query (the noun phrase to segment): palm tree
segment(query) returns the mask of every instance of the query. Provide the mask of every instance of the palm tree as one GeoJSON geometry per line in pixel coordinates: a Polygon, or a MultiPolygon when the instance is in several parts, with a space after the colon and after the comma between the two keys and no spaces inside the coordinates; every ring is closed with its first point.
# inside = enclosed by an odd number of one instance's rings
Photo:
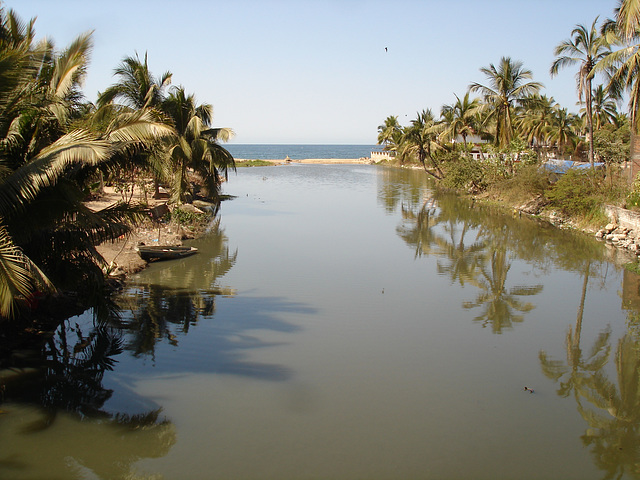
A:
{"type": "Polygon", "coordinates": [[[553,121],[548,132],[548,138],[558,149],[559,154],[562,156],[566,153],[567,147],[575,148],[579,138],[577,134],[578,118],[576,115],[569,113],[566,108],[561,108],[557,105],[553,112],[553,121]]]}
{"type": "Polygon", "coordinates": [[[222,177],[227,180],[229,168],[235,169],[235,163],[232,155],[217,142],[226,141],[233,136],[233,131],[228,128],[211,128],[213,108],[210,104],[197,105],[194,95],[187,95],[183,87],[174,87],[170,94],[164,102],[163,109],[171,120],[177,133],[177,137],[173,138],[167,149],[167,154],[174,166],[174,173],[172,193],[172,199],[178,203],[182,203],[186,201],[189,194],[193,194],[188,175],[188,169],[192,169],[194,173],[198,175],[203,183],[209,197],[219,203],[219,193],[222,177]]]}
{"type": "MultiPolygon", "coordinates": [[[[135,57],[125,57],[119,66],[115,69],[114,74],[119,80],[103,92],[98,94],[98,107],[102,109],[118,102],[122,102],[118,108],[130,109],[134,111],[149,108],[160,111],[162,104],[166,98],[165,91],[171,82],[172,74],[168,71],[158,78],[149,71],[147,52],[142,62],[136,53],[135,57]]],[[[159,193],[160,179],[167,176],[168,166],[163,162],[164,158],[157,150],[152,150],[140,153],[135,163],[136,167],[129,165],[130,169],[129,176],[134,177],[138,169],[145,170],[151,169],[153,173],[155,194],[159,193]]],[[[106,110],[106,115],[110,115],[112,110],[106,110]]]]}
{"type": "Polygon", "coordinates": [[[378,126],[378,135],[377,142],[379,145],[383,145],[383,149],[387,151],[397,152],[402,134],[402,128],[399,123],[397,116],[390,116],[385,119],[385,124],[378,126]]]}
{"type": "Polygon", "coordinates": [[[495,142],[500,149],[508,146],[514,135],[514,109],[527,97],[538,92],[542,87],[542,83],[531,81],[533,72],[524,68],[522,62],[513,60],[508,57],[502,57],[497,67],[493,64],[479,69],[487,78],[488,82],[487,86],[477,83],[471,83],[470,92],[480,92],[483,96],[486,104],[483,108],[488,110],[487,121],[492,121],[495,126],[495,142]]]}
{"type": "Polygon", "coordinates": [[[529,145],[535,148],[539,148],[548,143],[549,137],[549,133],[554,122],[554,111],[556,103],[553,97],[548,97],[544,95],[535,94],[527,99],[527,107],[519,117],[516,122],[516,126],[523,136],[529,145]]]}
{"type": "Polygon", "coordinates": [[[442,106],[441,114],[444,119],[447,126],[443,132],[443,137],[453,142],[458,136],[462,137],[465,149],[467,148],[467,137],[472,136],[477,134],[479,129],[479,114],[481,106],[479,98],[470,99],[470,92],[467,92],[462,100],[456,95],[456,103],[449,105],[442,106]]]}
{"type": "MultiPolygon", "coordinates": [[[[616,101],[610,95],[603,85],[599,85],[593,90],[592,95],[593,108],[592,110],[594,121],[594,129],[599,130],[603,126],[609,124],[613,124],[618,114],[616,101]]],[[[580,109],[580,115],[586,115],[586,109],[580,109]]]]}
{"type": "Polygon", "coordinates": [[[145,111],[119,115],[101,129],[92,129],[79,123],[78,118],[85,109],[81,101],[79,86],[84,76],[91,46],[90,34],[81,35],[61,53],[55,51],[51,42],[45,41],[33,44],[32,22],[25,25],[10,11],[7,15],[0,8],[0,61],[3,65],[0,104],[0,316],[4,318],[17,317],[33,291],[98,285],[102,282],[101,259],[94,246],[107,239],[113,239],[127,232],[138,216],[137,212],[119,206],[98,212],[90,211],[82,205],[86,181],[95,170],[118,156],[130,155],[151,142],[171,132],[170,128],[155,122],[145,111]]]}
{"type": "Polygon", "coordinates": [[[438,124],[431,110],[427,109],[417,114],[417,118],[411,121],[411,125],[404,130],[401,142],[401,158],[413,157],[418,160],[428,174],[437,179],[442,179],[444,175],[433,155],[435,151],[443,147],[437,142],[444,125],[438,124]],[[427,167],[426,162],[427,158],[430,160],[431,168],[427,167]]]}
{"type": "Polygon", "coordinates": [[[605,71],[609,79],[607,89],[612,97],[617,99],[621,98],[624,91],[628,91],[629,99],[629,118],[631,126],[632,134],[640,134],[638,118],[640,107],[640,41],[640,27],[640,7],[637,0],[620,0],[619,5],[615,10],[616,16],[615,20],[608,20],[602,27],[603,36],[608,45],[620,48],[609,52],[596,66],[596,71],[605,71]]]}
{"type": "Polygon", "coordinates": [[[122,62],[114,71],[114,75],[119,78],[118,82],[108,88],[103,92],[98,94],[98,105],[102,106],[120,99],[127,107],[137,110],[147,107],[157,108],[164,100],[164,91],[171,82],[172,74],[168,71],[158,78],[154,77],[149,70],[147,52],[142,62],[136,53],[136,57],[125,57],[122,62]]]}
{"type": "Polygon", "coordinates": [[[615,16],[616,17],[615,22],[616,29],[625,40],[629,41],[636,36],[640,30],[640,1],[636,0],[619,0],[618,8],[617,6],[614,10],[615,16]]]}
{"type": "Polygon", "coordinates": [[[603,36],[599,34],[597,28],[598,16],[589,28],[580,24],[575,27],[571,34],[572,38],[563,41],[557,45],[554,51],[556,58],[552,64],[550,71],[551,77],[556,76],[560,69],[568,66],[579,65],[579,69],[576,78],[579,100],[581,103],[584,95],[585,99],[587,126],[588,130],[587,137],[589,148],[589,161],[593,167],[594,161],[593,132],[592,97],[592,80],[595,67],[602,59],[606,57],[610,50],[603,36]]]}

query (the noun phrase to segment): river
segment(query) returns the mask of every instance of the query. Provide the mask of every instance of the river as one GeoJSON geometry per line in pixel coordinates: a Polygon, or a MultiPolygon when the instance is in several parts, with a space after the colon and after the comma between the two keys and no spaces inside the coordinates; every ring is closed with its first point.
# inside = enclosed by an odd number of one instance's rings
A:
{"type": "Polygon", "coordinates": [[[220,219],[212,223],[208,235],[191,243],[200,253],[178,261],[158,262],[132,278],[114,308],[70,318],[47,346],[44,365],[27,370],[3,387],[0,420],[0,478],[97,479],[585,479],[640,477],[640,279],[620,266],[626,259],[595,239],[430,190],[423,172],[364,165],[293,165],[239,169],[224,187],[234,198],[223,203],[220,219]]]}

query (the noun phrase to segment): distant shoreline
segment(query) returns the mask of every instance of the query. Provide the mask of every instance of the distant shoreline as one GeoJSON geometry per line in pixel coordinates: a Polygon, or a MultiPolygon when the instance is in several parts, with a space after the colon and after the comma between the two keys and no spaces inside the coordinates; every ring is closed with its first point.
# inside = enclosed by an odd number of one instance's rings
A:
{"type": "MultiPolygon", "coordinates": [[[[363,157],[364,158],[322,158],[294,159],[289,160],[285,159],[262,159],[258,158],[257,160],[260,160],[278,165],[283,164],[295,163],[306,164],[370,164],[372,159],[363,157]]],[[[235,158],[237,162],[255,160],[257,159],[247,159],[235,158]]]]}

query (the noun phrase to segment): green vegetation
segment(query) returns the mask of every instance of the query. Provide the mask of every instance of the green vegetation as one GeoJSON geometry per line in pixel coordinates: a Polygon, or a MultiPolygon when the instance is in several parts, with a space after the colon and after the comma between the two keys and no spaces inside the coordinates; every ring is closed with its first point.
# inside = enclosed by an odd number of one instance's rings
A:
{"type": "Polygon", "coordinates": [[[204,213],[200,213],[186,210],[179,207],[177,207],[167,214],[167,222],[174,222],[181,225],[187,225],[202,224],[207,220],[209,216],[204,213]]]}
{"type": "Polygon", "coordinates": [[[589,25],[576,25],[568,39],[559,42],[550,56],[550,72],[553,77],[566,69],[575,69],[577,96],[581,107],[579,113],[571,113],[552,98],[542,94],[543,86],[521,62],[504,56],[495,64],[480,68],[485,82],[472,82],[464,95],[455,95],[455,102],[441,107],[439,119],[427,108],[406,126],[400,125],[397,116],[389,116],[378,128],[378,143],[391,154],[392,163],[407,166],[418,165],[442,187],[486,197],[517,206],[531,203],[535,199],[538,205],[568,216],[586,227],[607,220],[601,208],[605,202],[637,209],[640,205],[640,185],[630,181],[631,136],[639,133],[640,83],[637,66],[640,62],[640,3],[636,0],[621,0],[613,18],[602,22],[597,18],[589,25]],[[571,170],[563,175],[548,168],[548,160],[564,160],[590,162],[591,171],[571,170]],[[620,113],[617,108],[624,96],[630,99],[628,114],[620,113]]]}
{"type": "Polygon", "coordinates": [[[233,135],[230,129],[212,127],[211,105],[196,103],[194,96],[186,93],[183,87],[174,87],[167,93],[172,76],[168,71],[158,80],[148,71],[147,58],[126,57],[115,71],[117,82],[99,95],[97,105],[86,101],[80,88],[86,73],[92,42],[90,33],[80,35],[64,50],[56,50],[50,40],[35,41],[34,20],[23,22],[15,12],[0,7],[0,320],[27,321],[35,315],[34,307],[68,290],[87,300],[102,295],[104,261],[95,248],[99,244],[126,235],[146,217],[144,206],[131,203],[133,186],[170,185],[172,200],[180,205],[199,195],[219,203],[220,184],[234,165],[233,157],[218,143],[233,135]],[[88,210],[83,201],[107,183],[115,185],[123,200],[114,206],[98,211],[88,210]]]}
{"type": "Polygon", "coordinates": [[[245,167],[266,166],[270,166],[274,165],[273,163],[268,161],[256,159],[252,160],[248,160],[236,161],[235,164],[236,168],[241,167],[245,167]]]}

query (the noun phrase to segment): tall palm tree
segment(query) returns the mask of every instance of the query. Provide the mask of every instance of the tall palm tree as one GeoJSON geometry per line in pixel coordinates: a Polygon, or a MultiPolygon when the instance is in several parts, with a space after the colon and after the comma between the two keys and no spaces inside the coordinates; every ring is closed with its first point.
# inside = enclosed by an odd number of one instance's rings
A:
{"type": "Polygon", "coordinates": [[[441,116],[445,119],[446,127],[443,132],[443,136],[450,141],[454,141],[458,136],[462,137],[465,149],[466,151],[467,143],[467,138],[478,133],[479,118],[479,114],[481,106],[479,98],[470,99],[470,92],[467,92],[461,100],[456,94],[456,103],[449,105],[442,106],[441,116]]]}
{"type": "Polygon", "coordinates": [[[502,57],[497,66],[493,64],[480,69],[488,81],[488,85],[483,85],[479,83],[471,83],[470,92],[479,92],[484,96],[485,108],[488,112],[487,121],[492,121],[495,126],[495,141],[498,147],[503,148],[508,146],[514,135],[514,111],[516,106],[520,105],[525,98],[540,91],[542,84],[534,81],[530,81],[533,77],[531,70],[524,68],[522,62],[513,60],[509,57],[502,57]]]}
{"type": "Polygon", "coordinates": [[[589,148],[589,161],[593,167],[594,161],[593,130],[592,99],[592,81],[595,67],[610,51],[606,40],[598,31],[597,27],[598,17],[596,17],[590,28],[580,24],[575,27],[571,34],[571,38],[563,41],[557,45],[554,51],[556,58],[552,64],[550,71],[552,77],[558,74],[560,69],[568,66],[579,65],[579,69],[576,78],[579,101],[585,98],[586,115],[588,132],[587,137],[589,148]]]}
{"type": "Polygon", "coordinates": [[[0,63],[7,82],[0,82],[0,216],[0,318],[18,317],[21,308],[27,305],[30,294],[37,290],[97,285],[102,282],[101,259],[94,246],[102,241],[115,238],[127,232],[137,213],[119,206],[98,212],[90,211],[82,205],[83,190],[91,173],[117,156],[129,155],[172,131],[169,127],[158,124],[144,111],[133,114],[120,115],[102,129],[93,129],[79,125],[78,118],[83,109],[79,87],[84,76],[91,46],[90,34],[81,35],[62,52],[57,53],[50,41],[33,42],[32,22],[24,25],[10,12],[0,11],[0,63]]]}
{"type": "Polygon", "coordinates": [[[125,105],[135,110],[141,109],[145,107],[152,107],[157,108],[165,98],[164,92],[171,82],[172,74],[168,71],[158,78],[154,77],[150,71],[148,65],[147,52],[142,62],[136,53],[135,57],[125,57],[120,65],[115,69],[114,74],[120,80],[102,92],[98,94],[98,105],[101,106],[119,100],[125,105]]]}
{"type": "Polygon", "coordinates": [[[170,117],[178,136],[171,140],[167,150],[168,157],[172,160],[174,167],[174,173],[172,193],[172,199],[178,203],[185,202],[192,191],[188,174],[188,169],[192,169],[201,179],[210,198],[217,202],[219,198],[219,193],[222,176],[227,180],[229,168],[235,169],[235,163],[231,154],[218,143],[222,141],[228,141],[233,135],[233,131],[228,128],[211,128],[213,109],[210,104],[202,104],[198,105],[194,95],[187,95],[183,87],[174,87],[163,104],[163,110],[170,117]]]}
{"type": "Polygon", "coordinates": [[[416,119],[412,120],[411,125],[404,130],[401,142],[401,158],[412,157],[418,160],[428,174],[437,179],[442,179],[444,175],[433,154],[436,150],[443,148],[438,141],[444,125],[439,124],[430,108],[418,113],[416,119]],[[426,160],[430,160],[430,167],[427,167],[426,160]]]}
{"type": "Polygon", "coordinates": [[[527,99],[527,107],[519,117],[516,122],[516,126],[518,130],[524,137],[528,144],[535,148],[539,148],[543,146],[548,142],[549,132],[554,122],[554,110],[556,103],[553,97],[548,97],[544,95],[535,94],[527,99]]]}
{"type": "Polygon", "coordinates": [[[637,0],[620,0],[619,5],[615,10],[616,16],[615,20],[608,20],[602,27],[603,36],[609,45],[618,48],[609,52],[596,66],[596,71],[605,71],[609,79],[607,89],[612,97],[618,99],[622,97],[623,92],[627,92],[629,97],[628,110],[632,134],[637,135],[640,131],[640,124],[639,120],[640,108],[640,9],[637,0]]]}
{"type": "Polygon", "coordinates": [[[402,128],[398,121],[398,116],[388,116],[383,125],[378,126],[378,136],[377,141],[379,145],[383,145],[384,150],[389,151],[397,152],[402,134],[402,128]]]}
{"type": "MultiPolygon", "coordinates": [[[[599,85],[593,89],[592,96],[593,107],[592,112],[594,120],[594,129],[599,130],[603,126],[609,124],[613,124],[618,113],[616,101],[610,95],[603,85],[599,85]]],[[[580,109],[580,115],[586,115],[586,109],[580,109]]]]}

